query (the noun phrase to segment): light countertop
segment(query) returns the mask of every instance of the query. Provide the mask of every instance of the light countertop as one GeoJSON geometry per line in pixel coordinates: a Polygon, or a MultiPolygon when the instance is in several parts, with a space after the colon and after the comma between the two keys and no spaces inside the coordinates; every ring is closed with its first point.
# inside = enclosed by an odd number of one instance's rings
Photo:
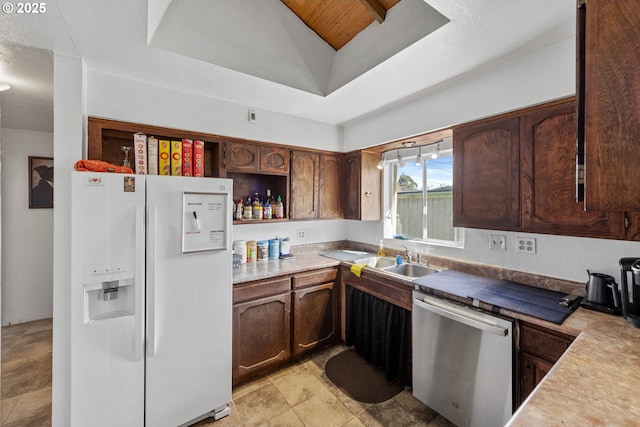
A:
{"type": "Polygon", "coordinates": [[[514,415],[508,426],[636,426],[640,424],[640,329],[632,327],[623,318],[580,308],[561,325],[554,328],[577,336],[572,344],[514,415]]]}
{"type": "Polygon", "coordinates": [[[252,281],[265,279],[329,267],[335,267],[340,265],[340,261],[323,256],[316,253],[307,253],[309,254],[296,255],[293,259],[257,261],[243,264],[238,268],[233,268],[233,285],[237,284],[252,281]]]}

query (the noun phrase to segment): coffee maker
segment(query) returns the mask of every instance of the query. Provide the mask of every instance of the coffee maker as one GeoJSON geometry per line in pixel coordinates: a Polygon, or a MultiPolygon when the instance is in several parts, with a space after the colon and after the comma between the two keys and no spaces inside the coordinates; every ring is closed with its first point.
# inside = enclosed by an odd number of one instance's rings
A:
{"type": "Polygon", "coordinates": [[[586,308],[615,315],[620,315],[622,310],[618,286],[613,276],[601,273],[593,273],[588,270],[587,271],[589,277],[586,286],[587,296],[581,301],[581,305],[586,308]]]}
{"type": "Polygon", "coordinates": [[[623,313],[626,320],[635,327],[640,328],[640,258],[623,258],[619,260],[621,271],[621,294],[623,313]]]}

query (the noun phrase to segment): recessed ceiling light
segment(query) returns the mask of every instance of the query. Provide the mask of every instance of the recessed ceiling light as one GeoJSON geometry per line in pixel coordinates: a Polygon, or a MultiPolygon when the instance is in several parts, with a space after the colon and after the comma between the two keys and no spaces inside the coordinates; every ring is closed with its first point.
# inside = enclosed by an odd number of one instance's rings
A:
{"type": "Polygon", "coordinates": [[[11,87],[8,83],[2,82],[0,82],[0,92],[5,91],[10,89],[11,87]]]}

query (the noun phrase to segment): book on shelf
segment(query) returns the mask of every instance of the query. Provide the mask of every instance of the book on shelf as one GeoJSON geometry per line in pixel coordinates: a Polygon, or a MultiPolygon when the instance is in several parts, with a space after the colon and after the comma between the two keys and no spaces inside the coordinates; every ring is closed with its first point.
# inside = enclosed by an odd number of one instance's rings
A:
{"type": "Polygon", "coordinates": [[[133,148],[134,154],[134,161],[135,163],[134,170],[136,174],[147,174],[147,136],[143,133],[139,132],[134,134],[133,148]]]}
{"type": "Polygon", "coordinates": [[[152,175],[158,175],[158,140],[155,136],[150,136],[147,140],[147,174],[152,175]]]}
{"type": "Polygon", "coordinates": [[[204,141],[195,140],[193,143],[193,177],[204,177],[204,141]]]}
{"type": "Polygon", "coordinates": [[[182,139],[182,176],[193,176],[193,141],[189,139],[182,139]]]}
{"type": "Polygon", "coordinates": [[[168,140],[159,139],[159,175],[171,175],[171,164],[170,160],[171,156],[171,142],[168,140]]]}
{"type": "Polygon", "coordinates": [[[182,140],[172,140],[171,143],[171,162],[170,160],[171,174],[173,176],[182,176],[182,140]]]}

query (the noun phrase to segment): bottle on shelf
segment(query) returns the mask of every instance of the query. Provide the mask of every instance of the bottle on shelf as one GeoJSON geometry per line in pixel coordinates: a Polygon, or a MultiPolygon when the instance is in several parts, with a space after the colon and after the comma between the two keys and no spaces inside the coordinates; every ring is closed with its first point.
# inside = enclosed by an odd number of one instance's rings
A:
{"type": "Polygon", "coordinates": [[[270,219],[275,218],[275,215],[273,207],[274,207],[274,201],[271,196],[271,190],[267,188],[266,193],[266,197],[263,206],[264,213],[263,218],[266,219],[270,219]]]}
{"type": "Polygon", "coordinates": [[[242,220],[243,218],[244,212],[244,204],[243,199],[238,199],[236,206],[236,211],[234,215],[235,220],[242,220]]]}
{"type": "Polygon", "coordinates": [[[259,220],[263,219],[263,207],[258,192],[256,192],[254,196],[253,207],[253,219],[257,219],[259,220]]]}
{"type": "Polygon", "coordinates": [[[247,220],[251,220],[253,218],[251,198],[249,197],[243,207],[243,219],[247,220]]]}
{"type": "Polygon", "coordinates": [[[275,211],[275,217],[279,219],[285,218],[284,217],[284,203],[283,203],[280,195],[278,195],[276,200],[275,211]]]}

